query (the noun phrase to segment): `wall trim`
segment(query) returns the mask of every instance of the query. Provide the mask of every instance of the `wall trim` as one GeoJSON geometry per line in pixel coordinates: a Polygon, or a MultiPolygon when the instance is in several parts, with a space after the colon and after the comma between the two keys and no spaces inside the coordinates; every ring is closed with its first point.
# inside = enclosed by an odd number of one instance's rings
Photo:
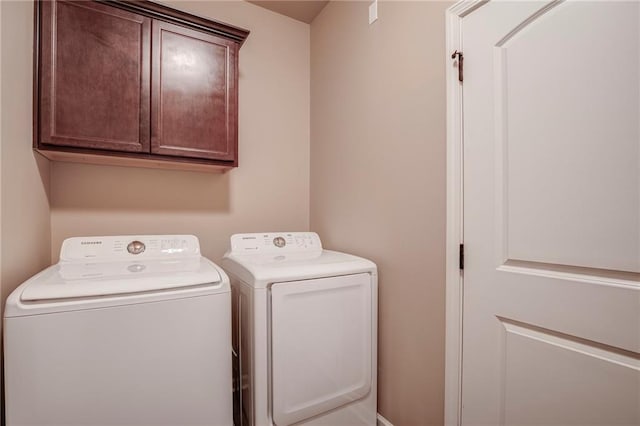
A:
{"type": "Polygon", "coordinates": [[[446,13],[446,55],[447,119],[447,199],[446,256],[446,330],[445,353],[445,425],[456,426],[461,425],[462,357],[463,273],[459,268],[459,244],[464,242],[463,223],[463,87],[458,80],[457,67],[453,67],[452,53],[457,50],[463,52],[462,37],[462,18],[488,2],[488,0],[462,0],[450,7],[446,13]]]}
{"type": "Polygon", "coordinates": [[[394,425],[379,413],[377,413],[377,423],[376,421],[377,426],[392,426],[394,425]]]}

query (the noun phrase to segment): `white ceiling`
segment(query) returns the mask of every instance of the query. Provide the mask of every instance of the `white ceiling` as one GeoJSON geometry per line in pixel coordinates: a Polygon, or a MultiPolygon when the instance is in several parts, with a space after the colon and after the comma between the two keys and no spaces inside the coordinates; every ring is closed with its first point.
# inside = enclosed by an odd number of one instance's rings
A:
{"type": "Polygon", "coordinates": [[[281,1],[259,0],[256,1],[246,0],[251,3],[292,18],[306,23],[310,23],[326,5],[329,1],[305,0],[289,0],[281,1]]]}

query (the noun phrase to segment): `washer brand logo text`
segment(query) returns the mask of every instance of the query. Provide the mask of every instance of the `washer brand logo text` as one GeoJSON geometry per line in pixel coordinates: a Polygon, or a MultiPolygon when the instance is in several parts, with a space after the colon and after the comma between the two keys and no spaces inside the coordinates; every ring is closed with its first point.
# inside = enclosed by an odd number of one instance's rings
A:
{"type": "Polygon", "coordinates": [[[79,244],[84,245],[98,245],[102,244],[102,241],[83,241],[79,244]]]}

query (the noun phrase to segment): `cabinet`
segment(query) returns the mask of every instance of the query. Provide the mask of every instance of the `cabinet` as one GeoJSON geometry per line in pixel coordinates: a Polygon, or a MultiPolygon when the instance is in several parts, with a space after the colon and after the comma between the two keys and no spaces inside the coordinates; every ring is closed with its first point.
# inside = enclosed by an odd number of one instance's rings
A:
{"type": "Polygon", "coordinates": [[[224,170],[237,166],[238,52],[249,31],[184,13],[152,2],[99,2],[59,1],[37,1],[34,121],[34,148],[50,159],[93,163],[204,170],[224,170]]]}

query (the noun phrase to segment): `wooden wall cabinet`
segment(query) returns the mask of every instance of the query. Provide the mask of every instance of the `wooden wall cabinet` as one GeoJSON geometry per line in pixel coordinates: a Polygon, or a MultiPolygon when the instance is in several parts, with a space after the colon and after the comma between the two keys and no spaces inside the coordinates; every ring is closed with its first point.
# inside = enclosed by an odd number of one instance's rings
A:
{"type": "Polygon", "coordinates": [[[47,0],[36,2],[36,54],[34,80],[34,149],[53,160],[196,170],[224,170],[237,166],[238,50],[250,32],[245,30],[185,13],[148,1],[114,1],[104,2],[47,0]]]}

